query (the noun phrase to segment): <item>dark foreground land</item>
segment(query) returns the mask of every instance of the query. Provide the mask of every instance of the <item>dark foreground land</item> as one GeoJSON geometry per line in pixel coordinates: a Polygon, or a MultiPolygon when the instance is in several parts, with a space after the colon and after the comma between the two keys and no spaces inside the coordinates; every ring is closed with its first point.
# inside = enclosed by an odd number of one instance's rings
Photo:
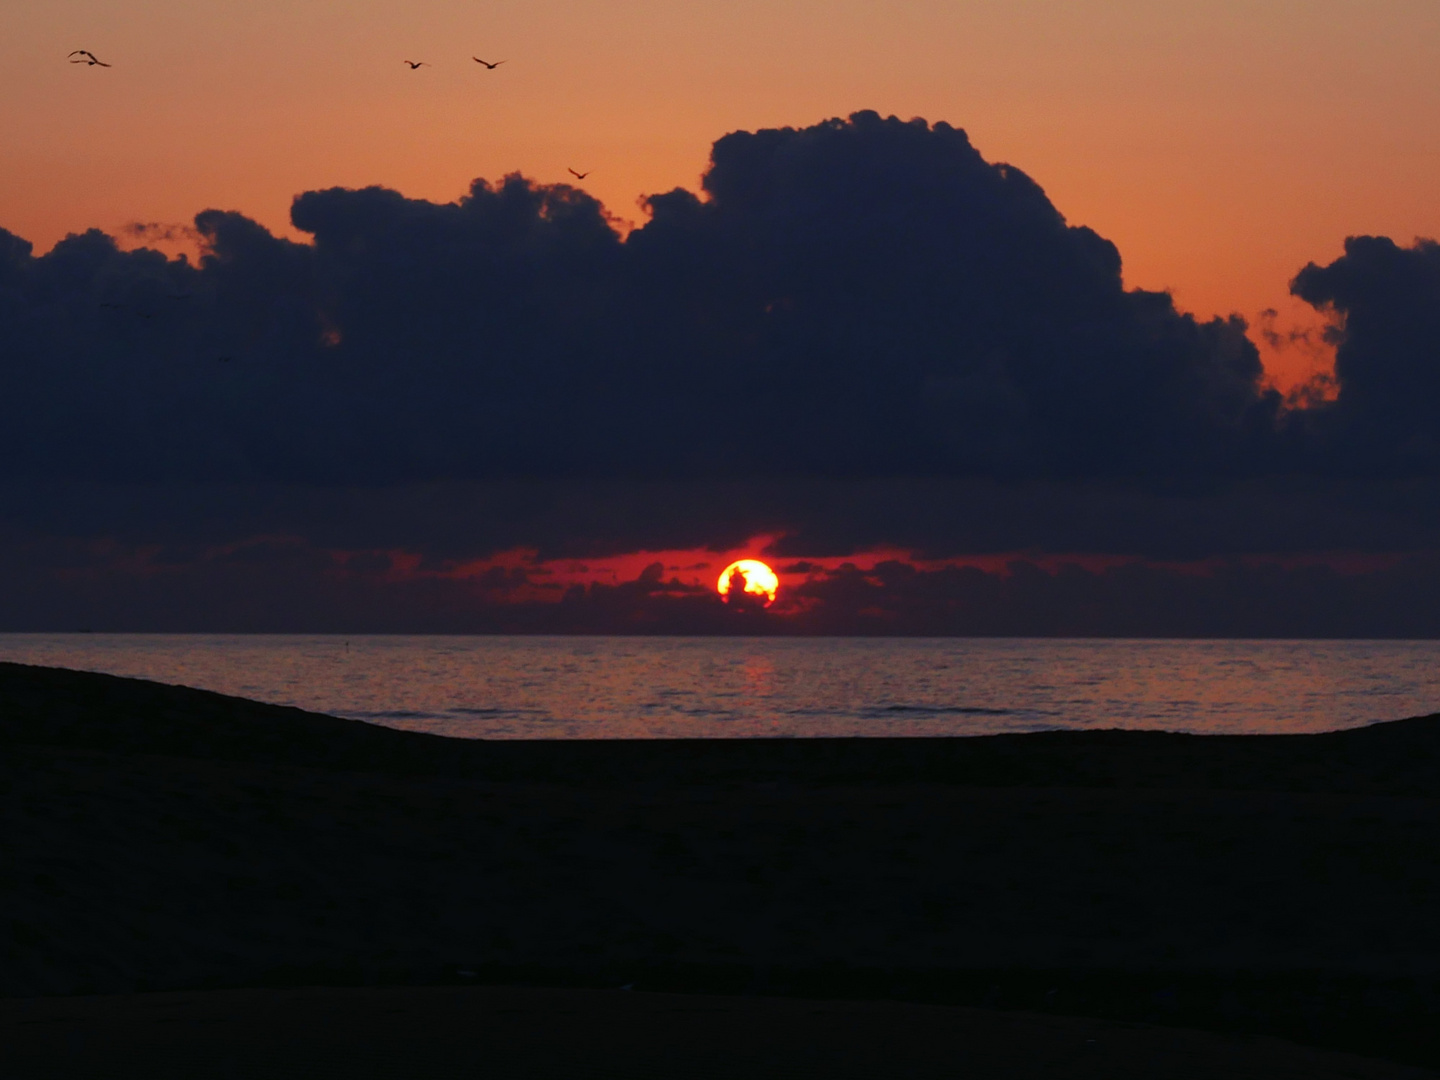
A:
{"type": "Polygon", "coordinates": [[[1416,1076],[1333,1050],[1435,1068],[1440,1046],[1440,716],[1318,736],[1211,737],[1105,732],[955,739],[601,743],[473,743],[409,734],[194,691],[102,676],[0,664],[0,995],[0,1042],[20,1075],[127,1075],[123,1062],[143,1062],[145,1076],[613,1075],[1052,1076],[1416,1076]]]}

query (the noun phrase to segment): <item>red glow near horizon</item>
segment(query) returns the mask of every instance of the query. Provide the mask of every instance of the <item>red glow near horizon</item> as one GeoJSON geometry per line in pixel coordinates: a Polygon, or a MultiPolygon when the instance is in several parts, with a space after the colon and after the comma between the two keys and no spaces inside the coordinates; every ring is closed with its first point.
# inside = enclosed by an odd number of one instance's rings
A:
{"type": "MultiPolygon", "coordinates": [[[[616,587],[643,582],[670,592],[716,597],[718,575],[759,552],[765,555],[782,537],[764,535],[751,538],[742,546],[718,552],[703,548],[648,550],[598,557],[541,559],[536,549],[516,548],[478,559],[433,566],[415,552],[333,552],[337,571],[366,574],[376,555],[384,556],[389,565],[379,576],[395,582],[426,579],[473,583],[497,603],[559,602],[574,587],[616,587]]],[[[1055,576],[1069,566],[1093,574],[1128,566],[1145,566],[1200,577],[1216,574],[1231,566],[1324,567],[1340,574],[1363,574],[1385,569],[1403,559],[1402,554],[1327,552],[1295,554],[1262,554],[1183,561],[1152,560],[1121,554],[1009,552],[925,559],[904,548],[880,547],[853,554],[780,560],[768,555],[775,580],[775,593],[764,605],[773,613],[781,616],[803,612],[811,605],[801,586],[842,573],[860,574],[881,585],[877,570],[897,565],[919,571],[970,570],[1005,578],[1019,565],[1055,576]]]]}

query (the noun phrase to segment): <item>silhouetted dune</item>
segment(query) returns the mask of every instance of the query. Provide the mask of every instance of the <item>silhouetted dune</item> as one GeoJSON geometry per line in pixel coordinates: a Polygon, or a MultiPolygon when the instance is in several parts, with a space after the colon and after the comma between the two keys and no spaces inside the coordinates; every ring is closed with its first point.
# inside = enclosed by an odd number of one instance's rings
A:
{"type": "MultiPolygon", "coordinates": [[[[477,743],[411,734],[196,691],[98,675],[4,664],[0,672],[0,993],[14,998],[227,987],[472,982],[815,998],[904,999],[1262,1033],[1415,1063],[1440,1064],[1440,800],[1436,799],[1440,717],[1311,736],[1203,737],[1115,731],[952,739],[477,743]]],[[[43,1026],[15,1019],[41,1007],[16,1001],[0,1009],[0,1022],[32,1046],[43,1026]]],[[[1076,1067],[1059,1075],[1125,1075],[1076,1067]]]]}
{"type": "Polygon", "coordinates": [[[829,1002],[584,990],[411,988],[254,990],[116,998],[0,1002],[0,1029],[11,1077],[124,1078],[167,1080],[217,1076],[232,1080],[377,1080],[437,1076],[525,1077],[529,1080],[654,1077],[717,1080],[751,1078],[1038,1080],[1073,1077],[1127,1080],[1422,1080],[1423,1071],[1282,1042],[1064,1017],[868,1002],[829,1002]]]}

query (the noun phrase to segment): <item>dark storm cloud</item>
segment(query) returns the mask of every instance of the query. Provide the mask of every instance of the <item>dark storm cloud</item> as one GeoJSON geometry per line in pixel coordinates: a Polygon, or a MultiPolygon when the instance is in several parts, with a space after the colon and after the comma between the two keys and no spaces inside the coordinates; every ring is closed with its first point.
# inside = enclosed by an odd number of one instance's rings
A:
{"type": "Polygon", "coordinates": [[[958,129],[861,113],[814,127],[731,134],[716,143],[703,199],[682,190],[650,198],[653,219],[622,242],[599,203],[577,190],[509,177],[497,186],[478,181],[460,202],[440,206],[381,189],[314,191],[296,198],[292,219],[314,245],[285,242],[239,215],[207,211],[195,223],[208,252],[193,266],[144,251],[124,252],[99,232],[69,238],[40,259],[7,233],[0,245],[5,440],[3,470],[11,476],[379,483],[501,476],[728,477],[761,469],[795,475],[1198,476],[1254,471],[1279,401],[1259,389],[1260,361],[1238,320],[1202,323],[1176,312],[1167,295],[1124,290],[1116,248],[1086,228],[1069,226],[1035,183],[1017,168],[987,163],[958,129]]]}
{"type": "Polygon", "coordinates": [[[1344,255],[1326,267],[1309,264],[1294,280],[1292,291],[1310,304],[1337,315],[1335,379],[1340,391],[1335,403],[1310,410],[1302,418],[1313,449],[1330,467],[1348,471],[1433,474],[1440,466],[1440,245],[1423,239],[1406,249],[1383,237],[1352,237],[1346,241],[1344,255]]]}

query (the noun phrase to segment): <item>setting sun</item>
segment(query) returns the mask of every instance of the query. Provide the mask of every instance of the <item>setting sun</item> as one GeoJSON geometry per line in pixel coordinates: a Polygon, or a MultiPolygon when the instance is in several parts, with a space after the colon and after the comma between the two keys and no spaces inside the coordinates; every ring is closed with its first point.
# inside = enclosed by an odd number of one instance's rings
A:
{"type": "Polygon", "coordinates": [[[720,576],[717,585],[718,593],[729,602],[734,602],[731,597],[732,585],[738,584],[743,587],[737,597],[762,601],[765,607],[774,602],[778,586],[778,578],[769,566],[757,560],[745,559],[734,562],[726,567],[720,576]]]}

